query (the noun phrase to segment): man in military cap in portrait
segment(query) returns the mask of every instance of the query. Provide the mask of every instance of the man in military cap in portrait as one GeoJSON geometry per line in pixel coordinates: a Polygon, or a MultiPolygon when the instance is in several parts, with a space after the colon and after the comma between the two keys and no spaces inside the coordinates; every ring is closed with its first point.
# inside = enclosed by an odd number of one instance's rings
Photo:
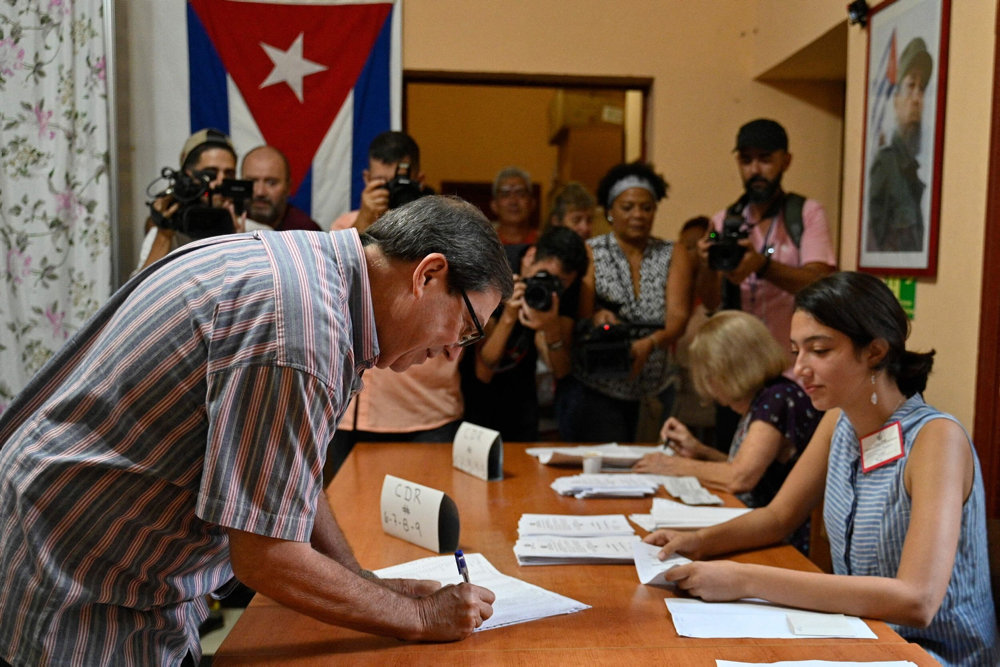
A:
{"type": "Polygon", "coordinates": [[[869,252],[921,252],[924,246],[924,218],[922,210],[922,199],[926,185],[918,176],[918,160],[923,133],[922,120],[925,91],[932,72],[933,61],[922,38],[909,40],[899,59],[896,85],[892,95],[896,119],[896,126],[890,143],[880,148],[870,168],[868,186],[868,222],[865,250],[869,252]]]}

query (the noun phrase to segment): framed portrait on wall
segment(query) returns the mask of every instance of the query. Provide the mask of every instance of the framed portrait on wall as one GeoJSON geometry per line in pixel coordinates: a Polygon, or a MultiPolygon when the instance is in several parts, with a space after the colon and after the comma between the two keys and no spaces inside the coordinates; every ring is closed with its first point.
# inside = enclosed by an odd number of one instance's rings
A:
{"type": "Polygon", "coordinates": [[[858,269],[877,274],[916,276],[936,276],[944,122],[950,0],[888,0],[873,8],[868,22],[868,46],[858,269]]]}

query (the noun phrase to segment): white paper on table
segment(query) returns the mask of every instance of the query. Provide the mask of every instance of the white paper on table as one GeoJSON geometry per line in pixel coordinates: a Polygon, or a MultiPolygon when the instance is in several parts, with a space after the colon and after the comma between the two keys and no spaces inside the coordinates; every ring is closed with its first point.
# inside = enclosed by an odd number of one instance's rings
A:
{"type": "Polygon", "coordinates": [[[723,505],[722,499],[716,495],[709,492],[695,476],[674,476],[664,475],[660,476],[662,485],[670,495],[680,499],[685,505],[723,505]]]}
{"type": "Polygon", "coordinates": [[[658,446],[622,446],[616,443],[607,443],[598,445],[585,445],[570,447],[558,447],[554,448],[544,447],[527,448],[527,454],[538,457],[541,463],[548,465],[582,465],[583,458],[587,454],[593,452],[601,455],[603,467],[629,467],[647,454],[662,451],[658,446]]]}
{"type": "MultiPolygon", "coordinates": [[[[591,606],[499,572],[481,553],[465,553],[471,583],[492,590],[496,597],[493,606],[493,615],[478,628],[476,632],[539,619],[551,616],[573,613],[590,608],[591,606]]],[[[437,580],[443,584],[460,584],[463,580],[459,573],[453,554],[421,559],[377,570],[375,574],[383,578],[405,578],[437,580]]]]}
{"type": "Polygon", "coordinates": [[[632,514],[628,516],[629,520],[648,532],[654,532],[657,528],[655,522],[651,514],[632,514]]]}
{"type": "Polygon", "coordinates": [[[526,513],[521,516],[518,525],[518,535],[523,537],[541,535],[579,537],[590,537],[620,535],[633,535],[635,531],[629,523],[624,515],[576,515],[536,514],[526,513]]]}
{"type": "Polygon", "coordinates": [[[751,663],[717,659],[716,663],[717,667],[760,667],[767,664],[771,667],[916,667],[915,663],[908,661],[877,661],[873,662],[812,660],[792,661],[782,661],[770,663],[751,663]]]}
{"type": "Polygon", "coordinates": [[[651,513],[657,528],[700,528],[719,524],[751,511],[750,508],[711,507],[692,507],[663,498],[654,498],[651,513]]]}
{"type": "Polygon", "coordinates": [[[633,563],[632,543],[640,540],[637,535],[587,538],[578,538],[551,536],[535,536],[519,538],[514,545],[514,552],[520,565],[580,564],[597,563],[633,563]]]}
{"type": "Polygon", "coordinates": [[[664,574],[675,566],[692,562],[691,560],[678,554],[674,554],[662,561],[657,557],[661,547],[639,541],[633,544],[633,557],[639,580],[642,584],[661,586],[674,586],[671,582],[666,581],[664,574]]]}
{"type": "Polygon", "coordinates": [[[608,496],[615,497],[641,497],[655,493],[660,485],[658,475],[630,474],[588,474],[570,475],[559,477],[550,484],[551,488],[561,495],[572,495],[579,498],[608,496]]]}
{"type": "MultiPolygon", "coordinates": [[[[742,600],[737,602],[713,603],[693,599],[669,598],[665,600],[677,633],[682,636],[704,638],[779,638],[785,639],[816,638],[816,635],[795,634],[790,628],[788,615],[805,613],[818,614],[772,604],[761,600],[742,600]]],[[[831,615],[846,618],[848,631],[835,636],[843,638],[876,639],[876,635],[861,618],[836,614],[831,615]]],[[[820,635],[828,638],[832,635],[820,635]]]]}

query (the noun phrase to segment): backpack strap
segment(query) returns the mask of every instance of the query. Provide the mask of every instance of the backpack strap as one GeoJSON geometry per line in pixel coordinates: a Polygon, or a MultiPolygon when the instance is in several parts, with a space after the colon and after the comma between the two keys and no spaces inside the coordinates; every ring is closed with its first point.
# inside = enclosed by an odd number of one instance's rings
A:
{"type": "Polygon", "coordinates": [[[797,248],[800,247],[804,224],[803,219],[803,209],[805,201],[805,197],[795,193],[786,193],[784,200],[784,221],[787,232],[797,248]]]}

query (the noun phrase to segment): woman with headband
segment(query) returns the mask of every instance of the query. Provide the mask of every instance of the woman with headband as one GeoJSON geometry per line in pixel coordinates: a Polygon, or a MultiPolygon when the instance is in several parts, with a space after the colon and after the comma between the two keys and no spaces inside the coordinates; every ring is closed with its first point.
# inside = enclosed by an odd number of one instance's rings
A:
{"type": "Polygon", "coordinates": [[[674,243],[652,236],[652,226],[659,201],[666,196],[668,184],[648,164],[636,162],[616,165],[601,180],[597,193],[599,203],[604,206],[612,232],[587,240],[592,260],[581,283],[579,315],[585,329],[578,329],[573,349],[577,360],[572,375],[562,380],[557,388],[556,407],[561,438],[571,441],[634,442],[641,401],[657,396],[666,414],[672,409],[673,393],[669,347],[683,332],[690,313],[694,265],[688,252],[674,252],[674,243]],[[596,339],[625,330],[613,325],[632,325],[627,342],[628,364],[618,372],[607,372],[600,360],[587,364],[588,346],[584,339],[596,339]]]}

